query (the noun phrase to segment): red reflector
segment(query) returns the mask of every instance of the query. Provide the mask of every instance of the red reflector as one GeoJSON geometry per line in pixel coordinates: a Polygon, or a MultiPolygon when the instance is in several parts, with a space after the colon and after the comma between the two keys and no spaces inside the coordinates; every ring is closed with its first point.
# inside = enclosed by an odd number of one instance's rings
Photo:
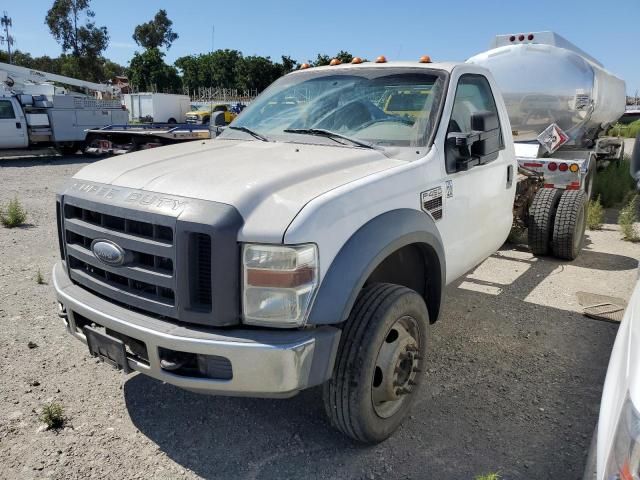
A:
{"type": "Polygon", "coordinates": [[[527,38],[528,38],[529,41],[532,41],[534,39],[534,35],[533,34],[529,34],[527,38]]]}
{"type": "Polygon", "coordinates": [[[568,165],[565,163],[560,163],[559,166],[559,170],[563,172],[567,171],[568,169],[568,165]]]}
{"type": "Polygon", "coordinates": [[[544,184],[544,188],[554,188],[554,184],[544,184]]]}
{"type": "Polygon", "coordinates": [[[558,165],[554,162],[550,162],[548,165],[548,170],[552,171],[556,171],[558,167],[558,165]]]}
{"type": "Polygon", "coordinates": [[[532,168],[538,167],[542,167],[543,165],[542,163],[534,162],[526,162],[522,164],[524,165],[522,166],[527,167],[534,167],[532,168]]]}
{"type": "Polygon", "coordinates": [[[247,269],[247,284],[253,286],[290,288],[306,284],[313,280],[314,272],[312,268],[306,267],[302,267],[298,269],[291,271],[265,270],[261,269],[247,269]]]}
{"type": "Polygon", "coordinates": [[[509,39],[512,43],[513,42],[516,40],[516,37],[512,35],[512,37],[511,35],[509,39]]]}
{"type": "Polygon", "coordinates": [[[579,190],[581,186],[577,185],[569,184],[571,185],[567,185],[566,190],[579,190]]]}
{"type": "Polygon", "coordinates": [[[526,37],[522,34],[521,33],[518,37],[519,42],[520,41],[523,41],[525,38],[526,37]]]}

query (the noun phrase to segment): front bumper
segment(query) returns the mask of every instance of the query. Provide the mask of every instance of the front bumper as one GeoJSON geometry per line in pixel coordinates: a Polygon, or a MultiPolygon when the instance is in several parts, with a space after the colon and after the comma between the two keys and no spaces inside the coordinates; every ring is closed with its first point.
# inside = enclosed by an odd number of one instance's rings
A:
{"type": "Polygon", "coordinates": [[[328,326],[305,330],[231,329],[219,329],[188,325],[160,319],[129,310],[106,300],[72,283],[61,261],[54,266],[52,278],[58,300],[64,307],[61,315],[70,334],[86,344],[86,339],[76,321],[81,318],[136,341],[143,342],[146,347],[147,357],[144,361],[135,355],[127,355],[127,361],[131,369],[185,389],[208,394],[266,397],[289,397],[306,388],[323,383],[331,376],[340,337],[340,329],[328,326]],[[232,369],[232,378],[228,380],[190,376],[173,373],[160,367],[161,351],[168,350],[190,354],[216,356],[228,359],[232,369]]]}
{"type": "Polygon", "coordinates": [[[203,118],[201,117],[191,117],[187,116],[185,120],[185,123],[190,124],[198,124],[198,125],[203,123],[203,118]]]}

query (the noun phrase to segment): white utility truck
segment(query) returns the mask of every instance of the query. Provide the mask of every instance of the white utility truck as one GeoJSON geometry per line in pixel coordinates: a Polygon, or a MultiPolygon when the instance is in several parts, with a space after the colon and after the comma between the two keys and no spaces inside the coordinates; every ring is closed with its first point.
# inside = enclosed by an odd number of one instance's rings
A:
{"type": "Polygon", "coordinates": [[[54,146],[63,153],[74,153],[84,147],[87,129],[104,126],[115,123],[127,123],[127,114],[119,99],[100,99],[83,94],[71,92],[52,83],[68,85],[111,96],[115,91],[112,86],[85,81],[8,64],[0,63],[0,150],[9,149],[22,149],[54,146]]]}
{"type": "MultiPolygon", "coordinates": [[[[490,71],[474,63],[431,63],[427,57],[411,62],[388,62],[381,56],[374,63],[355,58],[352,64],[300,69],[277,80],[244,111],[218,138],[141,151],[97,162],[81,169],[58,195],[57,208],[61,261],[55,265],[52,277],[61,316],[70,334],[88,345],[91,354],[126,372],[136,371],[192,391],[221,395],[288,397],[314,385],[323,385],[326,410],[333,424],[347,435],[362,442],[379,442],[392,434],[409,412],[424,376],[428,325],[438,320],[444,287],[487,258],[504,244],[515,220],[536,230],[535,247],[569,259],[578,254],[583,238],[586,194],[581,190],[544,188],[546,173],[518,168],[509,116],[498,85],[490,71]]],[[[572,172],[582,185],[579,171],[572,172]]]]}
{"type": "Polygon", "coordinates": [[[178,94],[170,94],[145,92],[147,93],[139,93],[125,94],[123,97],[125,105],[129,113],[129,122],[168,123],[173,124],[185,122],[186,114],[191,111],[191,105],[189,96],[178,94]]]}

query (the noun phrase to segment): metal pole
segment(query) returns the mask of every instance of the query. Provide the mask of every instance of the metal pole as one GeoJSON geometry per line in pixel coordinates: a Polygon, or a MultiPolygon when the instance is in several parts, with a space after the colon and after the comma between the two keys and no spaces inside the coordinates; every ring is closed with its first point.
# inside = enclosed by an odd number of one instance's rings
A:
{"type": "Polygon", "coordinates": [[[214,52],[214,48],[215,30],[215,25],[212,25],[212,53],[214,52]]]}
{"type": "Polygon", "coordinates": [[[3,16],[0,20],[0,25],[4,26],[5,32],[5,40],[7,43],[7,48],[8,54],[9,64],[12,64],[12,60],[11,47],[13,40],[9,33],[9,27],[12,26],[12,19],[8,16],[6,11],[4,11],[3,16]]]}

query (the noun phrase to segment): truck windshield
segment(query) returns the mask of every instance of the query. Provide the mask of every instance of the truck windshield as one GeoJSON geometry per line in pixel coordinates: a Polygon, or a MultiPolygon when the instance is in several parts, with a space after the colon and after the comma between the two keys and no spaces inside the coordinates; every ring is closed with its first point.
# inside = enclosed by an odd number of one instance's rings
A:
{"type": "MultiPolygon", "coordinates": [[[[233,122],[232,126],[249,128],[273,141],[331,144],[331,140],[328,135],[318,135],[316,130],[324,130],[380,147],[410,147],[425,146],[429,140],[435,123],[442,93],[443,76],[428,70],[386,67],[380,68],[355,68],[325,69],[300,72],[280,78],[262,94],[233,122]]],[[[240,130],[226,130],[221,138],[247,138],[240,130]]],[[[356,142],[344,142],[345,145],[357,147],[356,142]]]]}

